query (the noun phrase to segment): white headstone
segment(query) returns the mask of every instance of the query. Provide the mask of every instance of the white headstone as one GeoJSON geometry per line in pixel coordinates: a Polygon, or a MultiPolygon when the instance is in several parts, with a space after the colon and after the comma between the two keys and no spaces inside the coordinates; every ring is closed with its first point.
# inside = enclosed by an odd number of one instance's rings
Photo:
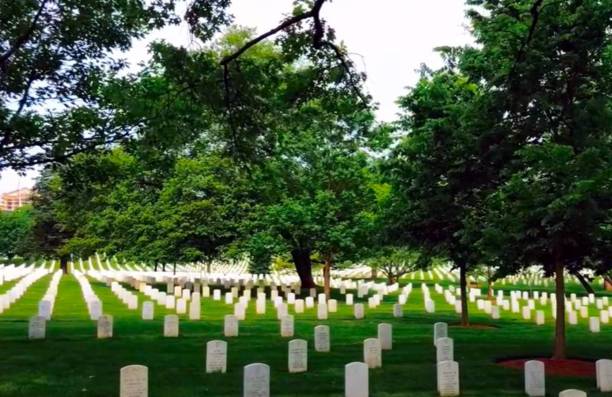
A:
{"type": "Polygon", "coordinates": [[[113,317],[110,315],[103,315],[98,318],[97,325],[97,338],[100,339],[113,338],[113,317]]]}
{"type": "Polygon", "coordinates": [[[120,371],[120,397],[148,397],[148,367],[141,365],[127,365],[129,366],[122,367],[120,371]]]}
{"type": "Polygon", "coordinates": [[[457,362],[453,361],[443,361],[437,363],[437,386],[440,397],[450,397],[459,396],[460,392],[459,379],[459,367],[457,362]]]}
{"type": "Polygon", "coordinates": [[[363,347],[364,361],[369,368],[375,368],[382,367],[382,354],[380,341],[376,338],[369,338],[363,341],[363,347]]]}
{"type": "Polygon", "coordinates": [[[395,318],[399,318],[403,317],[403,312],[402,305],[398,303],[397,303],[393,305],[393,315],[395,318]]]}
{"type": "Polygon", "coordinates": [[[369,378],[368,380],[369,370],[367,364],[360,362],[353,362],[345,365],[345,397],[369,397],[369,378]]]}
{"type": "Polygon", "coordinates": [[[583,391],[575,389],[569,389],[562,391],[559,393],[559,397],[587,397],[587,393],[583,391]]]}
{"type": "Polygon", "coordinates": [[[525,392],[528,396],[533,397],[544,397],[546,393],[545,392],[545,366],[543,362],[534,360],[526,361],[524,367],[525,392]]]}
{"type": "Polygon", "coordinates": [[[329,326],[325,325],[319,325],[314,328],[315,336],[315,351],[320,352],[330,352],[330,330],[329,326]]]}
{"type": "Polygon", "coordinates": [[[227,342],[220,340],[213,340],[206,343],[206,372],[211,373],[218,372],[225,373],[227,368],[227,342]]]}
{"type": "Polygon", "coordinates": [[[38,316],[45,318],[46,320],[50,320],[51,316],[51,308],[52,306],[50,301],[46,300],[42,300],[39,302],[38,309],[38,316]]]}
{"type": "Polygon", "coordinates": [[[358,303],[354,305],[354,315],[355,319],[363,319],[364,317],[364,306],[362,303],[358,303]]]}
{"type": "Polygon", "coordinates": [[[268,365],[261,363],[253,363],[244,367],[243,394],[244,397],[270,397],[270,368],[268,365]]]}
{"type": "Polygon", "coordinates": [[[34,316],[29,319],[28,335],[29,339],[45,339],[46,335],[46,322],[45,318],[38,316],[34,316]]]}
{"type": "Polygon", "coordinates": [[[225,315],[224,318],[224,336],[227,337],[237,337],[239,332],[239,323],[237,317],[233,315],[225,315]]]}
{"type": "Polygon", "coordinates": [[[293,337],[294,333],[294,317],[291,315],[286,315],[281,318],[280,325],[280,332],[282,337],[293,337]]]}
{"type": "Polygon", "coordinates": [[[151,301],[146,301],[143,303],[142,310],[142,319],[145,320],[153,320],[154,318],[154,303],[151,301]]]}
{"type": "Polygon", "coordinates": [[[290,373],[307,372],[307,341],[300,339],[294,339],[289,342],[288,347],[288,369],[290,373]]]}
{"type": "Polygon", "coordinates": [[[444,361],[454,361],[454,346],[453,339],[448,337],[441,337],[443,338],[438,338],[436,346],[436,360],[438,363],[444,361]]]}
{"type": "Polygon", "coordinates": [[[328,316],[328,308],[326,303],[324,302],[317,304],[317,319],[322,320],[327,320],[328,316]]]}
{"type": "Polygon", "coordinates": [[[350,294],[346,294],[345,299],[346,297],[346,304],[349,305],[353,305],[354,300],[353,295],[352,293],[348,293],[350,294]]]}
{"type": "Polygon", "coordinates": [[[434,347],[436,344],[437,339],[448,336],[448,324],[443,322],[438,322],[434,324],[434,347]]]}
{"type": "Polygon", "coordinates": [[[378,325],[378,338],[380,342],[381,348],[383,350],[392,350],[392,325],[387,323],[382,323],[378,325]]]}
{"type": "Polygon", "coordinates": [[[612,360],[608,359],[601,359],[596,362],[596,372],[597,386],[601,392],[612,392],[612,360]]]}
{"type": "Polygon", "coordinates": [[[600,331],[600,321],[599,317],[590,317],[589,320],[589,328],[591,332],[595,333],[599,333],[600,331]]]}
{"type": "Polygon", "coordinates": [[[165,316],[164,317],[164,337],[178,337],[179,335],[179,317],[176,315],[167,315],[165,316]]]}

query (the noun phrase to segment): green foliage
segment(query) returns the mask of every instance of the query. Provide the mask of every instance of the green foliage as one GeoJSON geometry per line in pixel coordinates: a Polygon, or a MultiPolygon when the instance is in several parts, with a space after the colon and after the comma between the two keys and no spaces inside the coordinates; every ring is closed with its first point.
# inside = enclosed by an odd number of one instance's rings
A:
{"type": "Polygon", "coordinates": [[[0,255],[4,256],[10,259],[22,251],[25,246],[25,241],[32,227],[32,218],[31,209],[28,205],[12,211],[0,211],[0,255]]]}

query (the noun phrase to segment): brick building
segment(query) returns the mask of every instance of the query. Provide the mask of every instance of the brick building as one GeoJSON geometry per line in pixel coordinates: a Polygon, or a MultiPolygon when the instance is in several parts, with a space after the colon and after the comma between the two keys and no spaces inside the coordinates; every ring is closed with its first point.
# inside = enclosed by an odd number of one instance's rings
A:
{"type": "Polygon", "coordinates": [[[17,209],[32,202],[32,189],[27,188],[23,188],[17,190],[0,194],[0,210],[5,211],[12,211],[17,209]]]}

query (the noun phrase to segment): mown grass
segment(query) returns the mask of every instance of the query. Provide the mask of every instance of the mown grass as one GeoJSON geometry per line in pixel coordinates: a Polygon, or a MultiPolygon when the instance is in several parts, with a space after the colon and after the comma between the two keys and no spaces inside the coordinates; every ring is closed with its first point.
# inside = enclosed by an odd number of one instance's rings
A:
{"type": "MultiPolygon", "coordinates": [[[[457,316],[432,288],[431,292],[436,301],[436,314],[424,313],[421,290],[413,280],[414,290],[404,308],[404,319],[392,318],[392,304],[398,298],[389,295],[378,309],[366,309],[365,320],[353,320],[351,307],[340,304],[338,313],[331,313],[326,321],[316,320],[316,308],[295,317],[295,337],[309,340],[309,372],[301,374],[289,374],[287,370],[287,338],[281,338],[273,307],[269,303],[266,315],[256,316],[254,300],[248,307],[247,320],[240,322],[240,337],[223,339],[223,315],[233,312],[232,306],[203,298],[201,321],[191,321],[181,315],[180,337],[175,339],[162,337],[163,315],[170,312],[155,305],[155,321],[140,320],[140,311],[131,311],[103,284],[92,282],[94,290],[103,302],[104,312],[114,316],[114,339],[96,340],[96,322],[90,321],[78,282],[72,275],[62,277],[52,319],[47,326],[47,340],[27,341],[27,319],[36,313],[38,301],[47,289],[51,276],[45,277],[34,284],[22,299],[0,316],[0,396],[68,397],[73,396],[118,396],[119,368],[130,363],[149,366],[150,396],[241,396],[243,366],[257,361],[271,365],[271,395],[276,396],[343,396],[344,364],[362,360],[362,340],[376,336],[377,324],[384,322],[393,323],[394,349],[383,353],[383,368],[369,371],[371,396],[435,396],[435,352],[432,342],[433,323],[437,321],[457,322],[457,316]],[[226,339],[229,344],[228,373],[206,375],[204,369],[204,348],[207,340],[226,339]],[[332,349],[330,353],[315,353],[313,329],[316,324],[327,324],[331,326],[332,349]]],[[[523,372],[495,365],[495,360],[503,357],[550,356],[553,332],[550,310],[546,309],[547,325],[539,327],[503,312],[503,320],[494,321],[479,313],[472,304],[472,322],[496,326],[490,329],[450,328],[450,335],[455,341],[455,358],[460,364],[462,396],[523,396],[523,372]]],[[[569,355],[590,359],[612,357],[612,325],[603,325],[600,334],[589,333],[586,320],[580,319],[580,325],[568,328],[569,355]]],[[[596,392],[594,378],[547,377],[547,395],[556,396],[561,389],[574,388],[586,390],[590,396],[605,396],[596,392]]]]}

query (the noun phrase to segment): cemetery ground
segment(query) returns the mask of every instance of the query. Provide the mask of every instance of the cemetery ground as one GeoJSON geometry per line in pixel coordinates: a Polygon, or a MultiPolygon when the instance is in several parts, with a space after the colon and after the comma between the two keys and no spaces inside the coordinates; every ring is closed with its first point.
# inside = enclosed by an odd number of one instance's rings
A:
{"type": "MultiPolygon", "coordinates": [[[[460,364],[461,396],[524,396],[523,371],[499,366],[495,360],[511,357],[549,357],[552,350],[554,328],[550,310],[546,310],[546,324],[541,326],[521,319],[519,314],[504,313],[500,320],[493,320],[470,303],[471,322],[480,326],[466,329],[456,326],[459,317],[441,295],[431,292],[437,308],[435,313],[425,313],[419,280],[402,280],[402,284],[413,282],[414,289],[403,308],[404,318],[393,318],[392,309],[397,300],[397,293],[385,296],[383,303],[374,309],[365,308],[365,319],[354,320],[352,307],[344,304],[344,297],[335,289],[331,297],[338,299],[338,312],[329,314],[328,320],[317,320],[317,306],[295,316],[295,333],[293,338],[281,338],[276,313],[269,299],[265,316],[256,314],[254,300],[248,307],[245,320],[240,322],[239,337],[223,337],[223,316],[233,312],[233,307],[222,300],[202,299],[202,318],[191,322],[186,315],[180,315],[180,337],[163,338],[163,315],[176,313],[155,304],[155,320],[142,321],[140,307],[146,296],[138,292],[139,310],[129,310],[105,284],[89,279],[93,289],[103,303],[104,313],[114,316],[114,335],[111,339],[96,340],[96,323],[90,319],[80,287],[74,275],[64,275],[60,282],[52,318],[47,325],[46,340],[27,340],[28,319],[37,313],[37,304],[47,290],[52,274],[35,281],[21,299],[0,315],[0,396],[101,396],[119,396],[119,368],[134,363],[149,367],[149,396],[238,396],[242,394],[243,366],[260,361],[270,366],[271,396],[344,396],[344,365],[350,362],[363,360],[363,340],[377,336],[377,324],[390,323],[393,327],[393,350],[383,351],[382,368],[369,370],[370,396],[436,396],[436,352],[432,342],[434,322],[449,322],[449,336],[454,339],[455,360],[460,364]],[[205,374],[205,343],[214,339],[226,340],[228,344],[227,373],[205,374]],[[289,373],[287,367],[287,348],[289,340],[299,338],[308,340],[308,372],[289,373]],[[325,353],[314,352],[314,327],[320,324],[330,325],[332,351],[325,353]]],[[[589,359],[611,358],[612,353],[612,327],[603,324],[599,333],[590,333],[587,319],[580,318],[578,325],[568,327],[568,356],[589,359]]],[[[547,396],[557,396],[561,390],[573,388],[585,390],[589,396],[611,395],[597,392],[594,375],[587,377],[547,376],[546,380],[547,396]]],[[[569,285],[567,293],[585,293],[578,285],[569,285]]],[[[15,282],[5,282],[0,288],[0,294],[9,289],[15,282]]],[[[509,290],[511,286],[498,286],[509,290]]]]}

